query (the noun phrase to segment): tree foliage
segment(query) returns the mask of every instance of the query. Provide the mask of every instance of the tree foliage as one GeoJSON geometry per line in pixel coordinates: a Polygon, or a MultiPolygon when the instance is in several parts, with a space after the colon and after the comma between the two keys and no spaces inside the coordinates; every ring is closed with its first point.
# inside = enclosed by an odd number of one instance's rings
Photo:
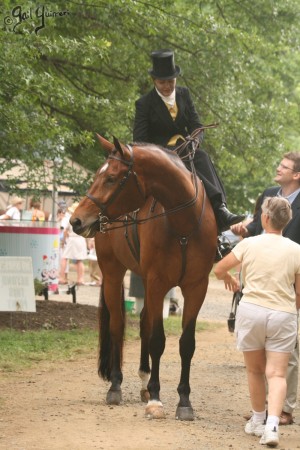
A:
{"type": "MultiPolygon", "coordinates": [[[[28,179],[33,179],[32,173],[38,173],[44,159],[56,160],[70,157],[94,172],[101,163],[103,155],[95,140],[96,131],[109,139],[114,135],[126,143],[131,140],[135,100],[152,86],[148,71],[151,65],[149,55],[152,50],[160,48],[175,49],[176,63],[182,67],[182,77],[177,82],[189,87],[203,124],[219,123],[218,128],[206,132],[204,147],[212,157],[226,186],[229,205],[239,210],[250,210],[259,192],[272,182],[275,165],[283,153],[299,143],[299,35],[298,30],[300,6],[298,1],[248,0],[210,0],[191,2],[187,0],[141,1],[137,0],[67,1],[37,6],[35,2],[25,2],[21,8],[16,0],[5,0],[1,10],[2,24],[0,66],[0,121],[1,127],[0,156],[7,158],[0,171],[14,164],[15,159],[22,159],[29,167],[28,179]],[[30,12],[31,17],[20,20],[21,13],[30,12]]],[[[61,177],[69,176],[71,186],[76,178],[76,189],[83,193],[89,180],[66,173],[61,169],[61,177]]]]}

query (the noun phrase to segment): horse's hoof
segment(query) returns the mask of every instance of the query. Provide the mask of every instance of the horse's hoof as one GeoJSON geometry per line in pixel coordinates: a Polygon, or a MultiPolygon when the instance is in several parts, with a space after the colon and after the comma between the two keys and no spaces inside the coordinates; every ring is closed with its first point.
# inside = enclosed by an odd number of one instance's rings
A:
{"type": "Polygon", "coordinates": [[[141,399],[142,402],[147,403],[149,401],[150,397],[149,391],[146,389],[141,389],[140,393],[141,399]]]}
{"type": "Polygon", "coordinates": [[[192,421],[194,420],[194,415],[193,408],[190,406],[186,407],[182,407],[178,406],[176,411],[176,415],[175,416],[177,420],[192,421]]]}
{"type": "Polygon", "coordinates": [[[150,400],[147,405],[145,410],[145,414],[146,418],[151,419],[165,419],[165,414],[164,412],[162,403],[160,401],[150,400]]]}
{"type": "Polygon", "coordinates": [[[109,390],[107,393],[106,399],[106,403],[109,405],[118,405],[121,403],[122,399],[122,392],[121,390],[115,391],[109,390]]]}

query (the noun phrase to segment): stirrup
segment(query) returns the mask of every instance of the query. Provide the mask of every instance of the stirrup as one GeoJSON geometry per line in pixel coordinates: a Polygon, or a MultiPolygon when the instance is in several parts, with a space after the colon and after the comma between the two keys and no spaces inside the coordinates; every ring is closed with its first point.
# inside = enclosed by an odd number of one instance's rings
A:
{"type": "Polygon", "coordinates": [[[232,249],[232,246],[230,242],[228,241],[221,241],[220,237],[218,235],[217,244],[217,249],[216,251],[215,262],[217,262],[224,258],[232,249]]]}

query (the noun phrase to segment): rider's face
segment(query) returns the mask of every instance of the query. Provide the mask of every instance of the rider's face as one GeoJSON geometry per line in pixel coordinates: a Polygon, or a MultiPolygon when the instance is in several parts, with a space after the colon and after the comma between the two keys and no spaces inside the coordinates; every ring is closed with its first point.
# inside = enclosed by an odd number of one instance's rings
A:
{"type": "Polygon", "coordinates": [[[156,88],[160,93],[161,94],[166,97],[170,95],[171,95],[175,88],[176,84],[176,78],[172,79],[166,80],[154,79],[153,80],[154,84],[156,88]]]}

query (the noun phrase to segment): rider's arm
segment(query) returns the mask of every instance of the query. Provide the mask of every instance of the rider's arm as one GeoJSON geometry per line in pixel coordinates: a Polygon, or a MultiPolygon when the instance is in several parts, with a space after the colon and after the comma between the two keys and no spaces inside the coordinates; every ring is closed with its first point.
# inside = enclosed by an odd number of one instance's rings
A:
{"type": "MultiPolygon", "coordinates": [[[[202,127],[203,126],[200,121],[200,119],[195,107],[189,91],[186,87],[181,89],[185,89],[185,96],[187,103],[187,107],[185,111],[185,112],[188,116],[187,120],[188,126],[188,131],[190,135],[194,130],[195,130],[202,127]]],[[[202,132],[199,137],[199,143],[201,144],[204,138],[204,132],[202,132]]]]}
{"type": "Polygon", "coordinates": [[[133,134],[133,142],[150,142],[149,132],[148,109],[147,104],[143,98],[140,99],[135,102],[135,114],[133,134]]]}

